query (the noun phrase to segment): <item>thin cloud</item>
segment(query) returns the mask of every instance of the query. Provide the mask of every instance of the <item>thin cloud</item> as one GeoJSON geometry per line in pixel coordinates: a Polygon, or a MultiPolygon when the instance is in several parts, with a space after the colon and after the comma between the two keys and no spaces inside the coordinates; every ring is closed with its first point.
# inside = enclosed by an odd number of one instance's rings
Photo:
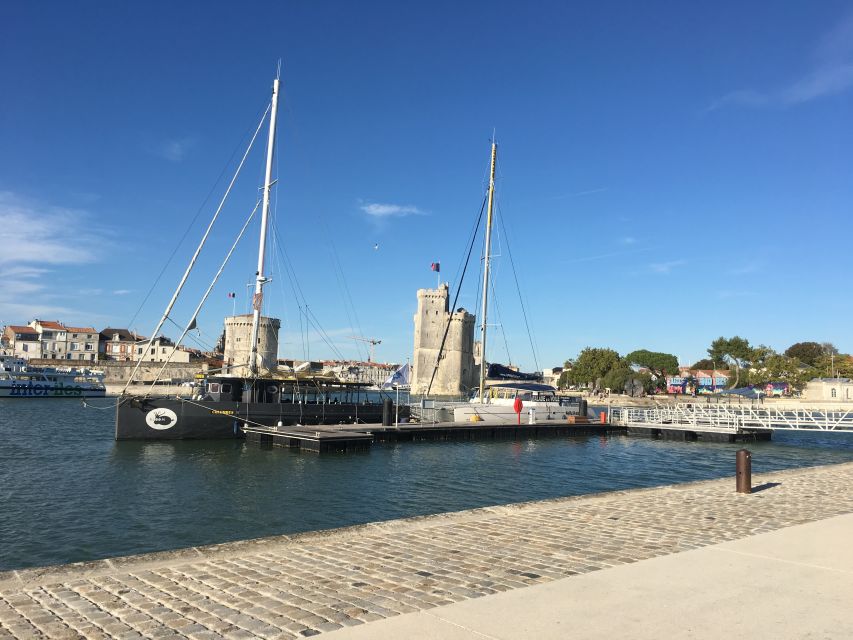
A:
{"type": "Polygon", "coordinates": [[[196,140],[191,137],[186,137],[175,139],[167,139],[154,144],[149,150],[154,154],[174,163],[180,162],[186,157],[188,153],[196,144],[196,140]]]}
{"type": "Polygon", "coordinates": [[[90,216],[84,211],[38,204],[19,197],[9,192],[0,192],[0,246],[14,247],[14,251],[0,251],[0,265],[9,264],[33,263],[41,265],[80,264],[93,262],[97,256],[85,246],[95,245],[93,236],[83,230],[90,228],[90,216]],[[69,241],[69,230],[73,230],[74,243],[69,241]]]}
{"type": "Polygon", "coordinates": [[[743,89],[731,92],[715,100],[704,111],[705,113],[731,106],[753,108],[794,106],[841,93],[853,87],[853,12],[821,38],[812,55],[814,61],[811,68],[800,77],[783,87],[771,90],[743,89]]]}
{"type": "Polygon", "coordinates": [[[114,295],[127,295],[133,292],[132,291],[132,290],[123,289],[113,290],[112,293],[114,295]]]}
{"type": "Polygon", "coordinates": [[[654,263],[649,265],[650,270],[659,274],[669,274],[672,270],[677,268],[686,264],[686,260],[676,260],[660,263],[654,263]]]}
{"type": "Polygon", "coordinates": [[[402,205],[386,203],[365,203],[359,207],[361,211],[376,219],[384,219],[392,217],[405,217],[413,215],[426,215],[424,211],[415,206],[409,205],[402,205]]]}
{"type": "Polygon", "coordinates": [[[627,245],[632,245],[637,243],[637,239],[633,237],[627,236],[628,237],[624,237],[619,240],[620,244],[627,245]]]}

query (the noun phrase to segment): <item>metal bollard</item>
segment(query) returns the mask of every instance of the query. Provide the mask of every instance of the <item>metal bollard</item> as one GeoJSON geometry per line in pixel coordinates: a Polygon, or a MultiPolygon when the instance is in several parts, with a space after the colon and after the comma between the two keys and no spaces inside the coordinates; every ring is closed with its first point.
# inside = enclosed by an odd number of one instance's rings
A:
{"type": "Polygon", "coordinates": [[[751,452],[745,449],[737,450],[736,459],[736,491],[739,493],[751,493],[751,452]]]}
{"type": "Polygon", "coordinates": [[[382,426],[389,426],[392,424],[394,414],[393,403],[391,399],[385,398],[383,402],[382,419],[382,426]]]}

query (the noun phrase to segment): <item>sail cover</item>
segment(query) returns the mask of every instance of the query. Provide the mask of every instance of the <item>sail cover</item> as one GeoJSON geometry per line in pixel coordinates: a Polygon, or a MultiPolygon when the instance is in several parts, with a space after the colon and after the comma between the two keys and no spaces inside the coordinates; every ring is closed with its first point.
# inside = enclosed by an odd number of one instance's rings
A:
{"type": "Polygon", "coordinates": [[[541,375],[534,373],[523,373],[502,365],[494,363],[489,365],[487,372],[487,378],[491,380],[507,380],[530,381],[536,381],[541,380],[541,375]]]}

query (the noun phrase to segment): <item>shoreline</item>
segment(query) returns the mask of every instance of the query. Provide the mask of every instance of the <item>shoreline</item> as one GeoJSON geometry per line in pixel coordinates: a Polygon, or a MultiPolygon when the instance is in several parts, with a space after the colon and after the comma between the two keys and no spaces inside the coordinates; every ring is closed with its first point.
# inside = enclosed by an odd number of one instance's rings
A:
{"type": "Polygon", "coordinates": [[[853,512],[853,462],[755,474],[753,494],[735,494],[734,463],[731,477],[650,488],[624,490],[488,507],[292,535],[278,536],[81,563],[10,571],[0,574],[0,630],[10,629],[13,636],[120,635],[195,631],[221,637],[240,633],[263,637],[300,637],[521,588],[751,536],[853,512]]]}

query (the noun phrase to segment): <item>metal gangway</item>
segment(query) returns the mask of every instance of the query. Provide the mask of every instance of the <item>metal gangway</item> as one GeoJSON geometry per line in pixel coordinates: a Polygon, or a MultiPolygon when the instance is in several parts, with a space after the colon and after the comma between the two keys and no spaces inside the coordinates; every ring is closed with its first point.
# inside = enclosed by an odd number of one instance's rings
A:
{"type": "Polygon", "coordinates": [[[752,431],[773,430],[835,432],[853,432],[853,409],[779,408],[717,404],[678,403],[670,406],[660,405],[653,407],[611,407],[610,424],[629,427],[633,426],[692,431],[726,432],[737,434],[752,431]]]}

